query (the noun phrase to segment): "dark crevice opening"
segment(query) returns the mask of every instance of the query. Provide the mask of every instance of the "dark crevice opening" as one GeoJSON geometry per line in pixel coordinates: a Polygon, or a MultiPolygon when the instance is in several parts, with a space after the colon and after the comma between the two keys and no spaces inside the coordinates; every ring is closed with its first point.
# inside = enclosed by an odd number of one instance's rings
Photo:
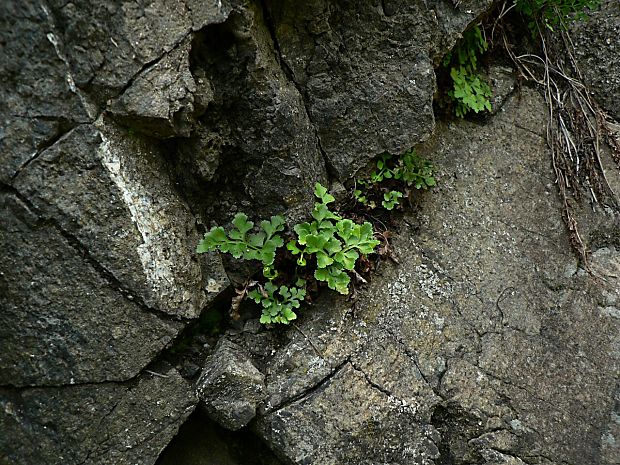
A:
{"type": "Polygon", "coordinates": [[[224,225],[229,222],[237,211],[251,212],[264,207],[256,205],[256,201],[246,191],[246,185],[252,184],[252,176],[259,171],[264,160],[257,154],[240,144],[239,123],[245,121],[248,113],[254,110],[246,94],[252,84],[248,69],[252,62],[255,51],[246,38],[240,36],[237,30],[241,19],[234,11],[225,22],[204,27],[194,34],[189,59],[191,72],[197,82],[207,81],[210,97],[196,113],[197,124],[189,138],[176,138],[165,141],[166,157],[177,191],[187,202],[199,220],[199,232],[204,232],[214,224],[224,225]],[[197,165],[205,168],[197,171],[197,165]]]}
{"type": "Polygon", "coordinates": [[[198,407],[181,427],[178,433],[160,455],[155,465],[284,465],[262,441],[246,427],[236,431],[230,431],[223,428],[212,420],[198,407]]]}
{"type": "Polygon", "coordinates": [[[231,323],[228,313],[231,299],[235,293],[229,288],[219,294],[202,312],[198,319],[188,324],[159,355],[152,365],[157,365],[162,362],[174,366],[181,376],[189,380],[196,380],[202,371],[206,358],[210,355],[221,336],[227,331],[231,323]]]}

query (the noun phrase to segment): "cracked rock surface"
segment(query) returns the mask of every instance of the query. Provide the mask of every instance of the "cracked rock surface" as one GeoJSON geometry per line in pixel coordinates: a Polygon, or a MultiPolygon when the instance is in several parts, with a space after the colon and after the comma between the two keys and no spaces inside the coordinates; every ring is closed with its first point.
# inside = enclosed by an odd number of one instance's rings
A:
{"type": "MultiPolygon", "coordinates": [[[[6,0],[0,2],[0,464],[168,464],[182,456],[185,465],[286,465],[617,464],[620,456],[620,224],[613,210],[584,208],[576,212],[591,254],[591,275],[578,268],[563,225],[544,135],[545,105],[537,92],[516,85],[509,67],[492,67],[496,113],[482,122],[436,122],[433,110],[436,66],[466,28],[497,4],[491,0],[366,0],[362,1],[294,0],[6,0]],[[201,233],[215,224],[226,226],[235,213],[244,211],[255,221],[283,213],[290,224],[307,219],[315,182],[341,187],[380,152],[399,153],[414,146],[438,168],[439,187],[420,196],[395,233],[393,246],[401,264],[383,262],[367,286],[357,289],[353,301],[326,291],[302,310],[294,328],[265,329],[254,317],[234,323],[217,323],[228,307],[239,270],[216,254],[195,255],[201,233]]],[[[614,90],[617,4],[608,0],[576,34],[579,58],[602,106],[617,118],[614,90]],[[599,77],[608,70],[608,87],[599,77]]],[[[620,193],[620,176],[608,169],[612,189],[620,193]]]]}
{"type": "Polygon", "coordinates": [[[440,188],[424,197],[420,211],[401,228],[395,247],[401,265],[387,265],[357,297],[354,308],[344,300],[324,299],[299,324],[305,336],[291,329],[290,342],[280,349],[266,365],[268,400],[254,428],[279,454],[294,463],[352,464],[359,463],[437,464],[616,463],[617,400],[620,322],[615,310],[620,294],[617,270],[620,265],[618,239],[592,252],[593,277],[577,270],[565,233],[553,188],[540,121],[545,121],[544,104],[538,95],[526,89],[519,100],[516,96],[485,126],[462,122],[442,127],[422,149],[439,168],[440,188]]]}
{"type": "MultiPolygon", "coordinates": [[[[470,17],[462,22],[461,26],[444,24],[436,15],[441,8],[408,1],[344,2],[314,1],[302,4],[290,1],[266,1],[277,50],[288,73],[304,97],[310,118],[316,128],[321,147],[330,165],[339,177],[345,180],[381,152],[401,153],[430,134],[434,126],[432,100],[435,84],[431,55],[432,50],[448,50],[455,41],[454,35],[463,31],[476,14],[483,12],[492,2],[478,2],[471,6],[470,17]],[[451,41],[450,47],[441,47],[438,43],[451,41]]],[[[460,14],[452,11],[444,16],[456,19],[460,14]]]]}
{"type": "Polygon", "coordinates": [[[0,406],[2,410],[0,425],[6,439],[2,443],[2,458],[4,463],[37,464],[45,463],[82,464],[87,465],[153,463],[177,431],[179,424],[184,421],[194,408],[195,400],[191,386],[173,369],[165,369],[157,375],[147,374],[123,383],[106,383],[48,388],[30,388],[15,390],[8,388],[0,388],[0,406]]]}
{"type": "Polygon", "coordinates": [[[90,382],[120,381],[133,377],[176,335],[182,325],[181,321],[165,320],[152,313],[143,311],[137,303],[121,293],[71,242],[60,229],[41,220],[15,195],[3,193],[1,199],[3,226],[0,234],[1,258],[3,265],[1,302],[2,307],[0,332],[3,350],[0,356],[0,376],[3,384],[18,386],[57,385],[90,382]]]}

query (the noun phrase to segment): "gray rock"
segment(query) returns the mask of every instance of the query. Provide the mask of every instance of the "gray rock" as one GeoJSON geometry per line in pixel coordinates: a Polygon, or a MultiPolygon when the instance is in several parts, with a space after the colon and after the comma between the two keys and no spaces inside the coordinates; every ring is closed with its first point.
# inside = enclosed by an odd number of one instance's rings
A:
{"type": "Polygon", "coordinates": [[[341,180],[346,180],[371,159],[384,152],[402,153],[429,136],[434,127],[432,103],[435,86],[435,80],[431,55],[443,55],[453,46],[457,38],[476,17],[490,7],[492,0],[469,1],[466,11],[456,10],[446,1],[419,3],[399,0],[389,1],[367,1],[342,3],[317,0],[301,4],[292,1],[267,2],[279,51],[295,82],[305,99],[310,117],[317,130],[321,144],[330,165],[341,180]]]}
{"type": "Polygon", "coordinates": [[[217,133],[206,131],[198,131],[194,136],[183,141],[178,147],[176,166],[178,173],[193,173],[202,185],[214,180],[218,169],[220,165],[223,142],[223,138],[217,133]]]}
{"type": "Polygon", "coordinates": [[[196,400],[190,386],[171,368],[157,375],[145,374],[130,382],[94,384],[48,388],[7,389],[0,387],[0,406],[2,410],[0,417],[0,462],[27,465],[54,464],[61,463],[69,465],[116,465],[153,464],[163,449],[176,433],[179,427],[196,406],[196,400]]]}
{"type": "Polygon", "coordinates": [[[205,363],[205,367],[196,385],[196,389],[200,403],[210,417],[224,427],[231,430],[237,430],[248,424],[255,417],[257,404],[263,400],[265,393],[264,376],[253,364],[251,360],[245,355],[240,347],[230,342],[224,338],[220,340],[214,352],[205,363]]]}
{"type": "Polygon", "coordinates": [[[482,450],[482,455],[485,461],[483,465],[525,465],[526,463],[517,457],[505,454],[492,449],[482,450]]]}
{"type": "Polygon", "coordinates": [[[599,9],[588,13],[589,20],[584,22],[576,21],[571,24],[571,33],[575,46],[575,55],[586,84],[594,93],[596,98],[605,111],[617,120],[620,120],[620,4],[613,0],[603,0],[599,9]]]}
{"type": "Polygon", "coordinates": [[[153,142],[131,135],[111,124],[101,122],[98,128],[89,125],[76,128],[29,164],[14,181],[14,185],[34,206],[43,217],[54,220],[60,227],[87,248],[91,257],[116,279],[123,288],[134,294],[148,306],[176,317],[196,318],[207,301],[211,300],[217,292],[204,296],[208,278],[215,280],[220,291],[228,281],[216,256],[207,256],[212,274],[204,277],[194,251],[199,238],[195,228],[195,221],[186,204],[178,198],[168,177],[158,148],[153,142]]]}
{"type": "Polygon", "coordinates": [[[510,67],[498,65],[492,65],[489,69],[488,79],[492,89],[493,97],[491,98],[492,112],[494,114],[501,110],[504,104],[516,89],[516,73],[514,69],[510,67]]]}
{"type": "Polygon", "coordinates": [[[327,184],[326,169],[314,128],[310,121],[300,92],[290,80],[278,59],[268,27],[258,4],[248,1],[238,7],[223,24],[208,26],[197,35],[192,46],[192,69],[197,85],[198,106],[204,111],[193,134],[193,142],[199,150],[180,149],[182,162],[201,176],[194,189],[197,198],[201,198],[200,187],[204,178],[211,179],[214,165],[220,167],[219,182],[214,201],[221,202],[229,190],[234,203],[241,197],[252,204],[254,214],[264,217],[283,212],[292,223],[300,221],[307,216],[314,202],[312,192],[316,181],[327,184]],[[206,154],[201,149],[206,145],[206,154]]]}
{"type": "Polygon", "coordinates": [[[451,49],[462,36],[462,34],[471,24],[475,22],[486,13],[491,10],[493,6],[498,3],[493,0],[428,0],[424,3],[430,10],[430,15],[437,26],[433,31],[433,40],[431,46],[431,53],[435,67],[439,64],[444,55],[451,49]]]}
{"type": "MultiPolygon", "coordinates": [[[[265,369],[267,393],[267,398],[261,410],[271,411],[276,409],[292,398],[303,395],[307,391],[335,373],[348,360],[349,354],[362,344],[366,335],[365,329],[344,324],[349,309],[343,303],[344,299],[333,295],[321,296],[311,308],[305,309],[303,334],[292,327],[288,332],[286,346],[278,349],[274,344],[267,346],[267,353],[273,352],[265,369]]],[[[252,336],[245,334],[246,345],[250,346],[255,340],[252,336]]]]}
{"type": "MultiPolygon", "coordinates": [[[[434,270],[420,282],[430,314],[424,317],[440,331],[433,337],[430,329],[419,333],[406,325],[402,334],[426,359],[439,356],[447,360],[438,393],[450,401],[457,401],[467,412],[482,412],[481,420],[488,431],[499,418],[520,436],[519,445],[506,452],[528,462],[536,456],[550,457],[555,462],[595,463],[599,461],[601,429],[607,422],[616,381],[618,323],[610,318],[601,318],[596,302],[607,292],[619,287],[612,281],[601,287],[595,279],[565,274],[568,268],[575,267],[556,199],[544,136],[544,106],[539,95],[524,92],[519,103],[513,98],[488,125],[480,127],[464,123],[446,128],[438,138],[421,150],[432,155],[441,181],[439,195],[431,196],[419,219],[420,230],[415,242],[434,270]],[[433,316],[444,293],[453,296],[452,317],[439,313],[433,316]],[[441,355],[431,347],[443,347],[441,355]],[[456,314],[462,323],[454,324],[456,314]]],[[[591,212],[580,221],[587,241],[594,239],[586,233],[588,222],[604,221],[611,227],[618,220],[591,212]]],[[[603,267],[609,273],[616,268],[608,264],[603,267]]],[[[420,321],[414,327],[425,328],[420,321]]],[[[451,421],[458,429],[457,418],[451,421]]]]}
{"type": "Polygon", "coordinates": [[[428,54],[431,37],[432,23],[424,10],[417,4],[409,2],[394,2],[392,15],[388,16],[381,10],[381,2],[350,2],[345,4],[322,1],[306,2],[302,5],[293,1],[268,3],[281,56],[305,98],[311,120],[316,127],[321,143],[330,165],[341,180],[347,179],[372,158],[382,152],[401,153],[430,134],[434,126],[432,98],[435,89],[434,74],[428,54]],[[416,35],[407,34],[408,30],[416,30],[416,35]]]}
{"type": "Polygon", "coordinates": [[[0,197],[1,222],[0,227],[0,309],[0,377],[3,385],[19,386],[38,385],[66,385],[82,383],[125,380],[134,376],[158,354],[183,326],[180,322],[162,318],[141,307],[128,295],[121,292],[115,282],[106,275],[90,256],[59,228],[39,218],[20,200],[12,194],[2,193],[0,197]]]}
{"type": "Polygon", "coordinates": [[[58,45],[56,32],[46,11],[39,2],[24,0],[8,0],[0,3],[0,41],[3,45],[0,51],[0,75],[3,81],[0,90],[0,181],[9,184],[11,178],[34,156],[75,125],[91,120],[88,105],[76,87],[62,51],[58,45]]]}
{"type": "Polygon", "coordinates": [[[192,128],[194,107],[194,93],[197,88],[189,68],[190,41],[186,39],[183,43],[168,53],[153,66],[145,70],[135,79],[131,85],[110,107],[110,111],[118,121],[125,125],[156,137],[164,138],[176,136],[189,136],[192,128]]]}
{"type": "Polygon", "coordinates": [[[614,463],[620,455],[620,386],[616,391],[614,398],[615,402],[615,408],[610,412],[609,421],[601,437],[601,462],[606,465],[610,465],[614,463]]]}
{"type": "MultiPolygon", "coordinates": [[[[542,98],[525,88],[520,100],[510,96],[513,85],[499,69],[496,91],[503,109],[484,123],[435,123],[431,107],[435,84],[433,69],[466,28],[492,8],[493,0],[361,1],[153,0],[132,2],[47,0],[44,5],[11,1],[0,4],[0,69],[5,84],[0,91],[0,306],[0,406],[0,463],[152,464],[201,397],[202,408],[228,429],[248,426],[287,463],[322,464],[611,464],[617,462],[620,301],[620,231],[617,212],[577,209],[578,220],[591,254],[592,275],[579,270],[564,229],[544,138],[545,108],[542,98]],[[164,348],[230,285],[218,255],[195,255],[200,229],[244,209],[257,218],[283,212],[291,223],[305,219],[313,201],[313,183],[333,181],[332,191],[343,196],[345,181],[380,152],[399,153],[428,138],[418,150],[438,167],[439,188],[418,197],[416,216],[407,215],[394,245],[401,266],[383,263],[367,288],[358,290],[355,304],[325,292],[288,332],[266,332],[249,324],[218,344],[194,390],[176,371],[157,368],[164,348]],[[260,361],[261,374],[246,352],[260,361]]],[[[616,115],[617,4],[607,0],[589,23],[574,25],[578,59],[601,104],[616,115]]],[[[180,351],[165,353],[191,377],[201,352],[192,346],[191,360],[181,360],[180,351]]],[[[620,177],[608,168],[611,185],[620,193],[620,177]]]]}
{"type": "Polygon", "coordinates": [[[75,84],[94,98],[101,107],[108,99],[116,96],[124,90],[128,83],[142,71],[158,62],[171,51],[181,46],[192,33],[208,24],[222,22],[231,11],[234,1],[168,1],[158,0],[133,3],[120,3],[106,0],[94,3],[87,0],[79,0],[69,3],[58,0],[49,1],[52,15],[56,18],[60,32],[59,42],[63,45],[75,84]]]}
{"type": "MultiPolygon", "coordinates": [[[[309,339],[294,336],[266,363],[267,389],[271,396],[256,421],[256,431],[282,456],[294,463],[479,463],[495,464],[544,463],[611,463],[614,423],[620,322],[611,309],[620,300],[617,268],[620,262],[616,246],[598,247],[591,257],[593,271],[605,280],[578,273],[563,225],[544,138],[545,107],[541,96],[526,89],[520,99],[511,98],[501,112],[482,125],[462,121],[438,128],[438,135],[417,150],[438,166],[439,188],[422,196],[417,215],[406,220],[416,228],[402,228],[394,245],[401,266],[385,265],[367,289],[359,291],[353,311],[345,301],[335,300],[335,308],[303,309],[298,325],[309,339]],[[290,375],[290,390],[282,389],[290,375]],[[313,352],[311,340],[321,354],[313,352]]],[[[595,240],[602,221],[612,227],[616,219],[589,211],[581,220],[587,240],[595,240]]]]}

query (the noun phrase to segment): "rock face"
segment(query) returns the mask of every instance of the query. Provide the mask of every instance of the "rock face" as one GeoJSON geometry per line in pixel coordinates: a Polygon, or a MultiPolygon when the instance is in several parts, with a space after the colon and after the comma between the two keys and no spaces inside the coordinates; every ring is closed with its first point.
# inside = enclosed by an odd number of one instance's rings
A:
{"type": "Polygon", "coordinates": [[[76,238],[102,267],[111,273],[123,286],[136,292],[145,304],[172,315],[184,318],[196,318],[204,304],[205,298],[201,289],[201,271],[192,251],[198,236],[193,230],[195,221],[187,207],[176,195],[163,169],[163,162],[154,144],[135,138],[124,138],[125,134],[114,127],[109,128],[102,122],[102,130],[95,126],[81,126],[72,131],[43,153],[15,178],[14,187],[29,199],[35,209],[45,218],[54,221],[65,231],[76,238]]]}
{"type": "MultiPolygon", "coordinates": [[[[590,274],[577,267],[562,220],[544,134],[546,114],[542,98],[532,89],[518,87],[505,63],[491,66],[497,111],[484,122],[436,122],[434,113],[435,67],[465,29],[495,6],[493,1],[325,0],[44,1],[0,1],[0,373],[0,464],[167,464],[182,456],[189,464],[486,464],[617,464],[619,455],[620,226],[617,211],[578,209],[578,220],[591,253],[590,274]],[[399,153],[414,146],[438,168],[439,188],[420,196],[393,236],[400,265],[383,262],[374,278],[350,300],[326,292],[287,330],[262,328],[254,318],[224,327],[214,325],[233,294],[226,268],[217,254],[196,255],[195,247],[204,230],[244,210],[254,221],[279,212],[292,224],[308,217],[316,181],[340,190],[372,159],[383,152],[399,153]],[[227,450],[204,453],[223,442],[227,450]]],[[[617,115],[617,2],[607,0],[586,25],[574,25],[578,57],[587,81],[610,116],[617,115]]],[[[613,190],[620,192],[618,170],[603,159],[613,190]]]]}
{"type": "Polygon", "coordinates": [[[191,387],[171,368],[157,375],[147,374],[129,382],[47,388],[31,388],[20,390],[0,388],[0,403],[3,413],[0,419],[0,426],[5,433],[10,432],[10,439],[2,441],[2,463],[38,464],[47,463],[83,464],[120,464],[153,463],[176,432],[179,424],[185,420],[194,407],[195,399],[191,387]]]}
{"type": "MultiPolygon", "coordinates": [[[[301,95],[282,69],[260,5],[250,1],[232,13],[223,24],[202,29],[195,37],[191,55],[192,71],[197,80],[197,94],[203,114],[199,117],[195,134],[201,145],[206,143],[218,159],[221,168],[215,195],[207,207],[213,209],[212,203],[227,200],[226,196],[254,207],[263,217],[282,212],[289,218],[296,221],[306,215],[313,202],[312,189],[316,181],[326,182],[326,170],[314,129],[309,120],[301,95]]],[[[185,153],[191,167],[201,163],[201,149],[185,153]]],[[[200,180],[192,188],[199,204],[204,197],[204,183],[200,180]]]]}
{"type": "Polygon", "coordinates": [[[51,144],[70,128],[77,124],[91,121],[94,114],[92,107],[83,101],[83,94],[77,87],[67,68],[66,57],[62,54],[54,29],[50,26],[49,10],[41,8],[40,4],[33,2],[7,1],[0,4],[0,40],[3,45],[0,52],[3,85],[0,90],[0,118],[2,129],[0,133],[0,152],[2,159],[0,170],[0,181],[5,183],[34,156],[51,144]]]}
{"type": "Polygon", "coordinates": [[[592,253],[593,277],[578,270],[568,244],[553,189],[541,123],[546,117],[541,97],[528,90],[519,99],[514,96],[498,115],[483,127],[463,122],[438,128],[436,136],[420,150],[439,167],[440,188],[424,197],[418,214],[406,220],[395,246],[401,265],[388,266],[358,298],[353,313],[348,303],[327,300],[313,308],[299,327],[322,353],[317,355],[303,335],[293,331],[288,344],[278,350],[266,367],[268,392],[272,393],[256,426],[257,432],[293,463],[353,464],[358,463],[440,464],[613,463],[618,458],[615,443],[620,322],[614,309],[620,295],[616,270],[620,263],[618,238],[592,253]]]}
{"type": "Polygon", "coordinates": [[[162,319],[156,314],[146,311],[129,295],[122,293],[106,275],[102,275],[99,268],[61,229],[42,220],[15,195],[3,193],[1,204],[3,223],[0,239],[2,267],[0,301],[2,305],[1,323],[2,351],[0,358],[0,372],[3,383],[15,386],[61,385],[65,384],[124,380],[135,376],[178,332],[183,323],[170,319],[162,319]]]}
{"type": "Polygon", "coordinates": [[[138,127],[148,134],[163,138],[172,137],[176,135],[186,137],[190,135],[192,127],[194,108],[194,95],[196,91],[196,85],[189,67],[189,53],[191,44],[189,38],[175,49],[166,54],[163,58],[136,77],[133,83],[112,105],[110,109],[111,113],[115,115],[116,119],[129,126],[137,121],[138,127]]]}

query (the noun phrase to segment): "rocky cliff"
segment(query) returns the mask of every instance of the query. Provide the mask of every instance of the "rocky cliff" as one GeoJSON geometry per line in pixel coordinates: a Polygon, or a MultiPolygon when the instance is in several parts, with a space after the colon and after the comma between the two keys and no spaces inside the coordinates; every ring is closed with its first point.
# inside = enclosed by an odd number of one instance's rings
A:
{"type": "MultiPolygon", "coordinates": [[[[468,26],[501,10],[493,0],[366,0],[247,0],[73,0],[8,0],[0,3],[0,464],[324,464],[487,464],[620,464],[620,222],[615,204],[577,202],[574,211],[590,262],[581,267],[566,229],[545,129],[549,116],[542,92],[520,80],[508,61],[489,64],[495,93],[493,115],[469,121],[438,117],[437,66],[468,26]],[[317,180],[341,193],[357,173],[383,152],[401,153],[413,146],[436,166],[438,187],[419,196],[391,229],[397,262],[382,261],[369,284],[358,287],[352,300],[324,290],[313,305],[304,306],[295,327],[266,328],[258,323],[256,308],[248,305],[241,320],[230,322],[226,314],[240,270],[215,253],[197,256],[195,246],[207,227],[229,222],[235,212],[244,211],[256,219],[282,213],[290,225],[308,217],[317,180]]],[[[571,31],[584,82],[611,119],[620,117],[620,4],[609,0],[571,31]]],[[[613,192],[620,192],[618,161],[603,147],[601,165],[613,192]]]]}

